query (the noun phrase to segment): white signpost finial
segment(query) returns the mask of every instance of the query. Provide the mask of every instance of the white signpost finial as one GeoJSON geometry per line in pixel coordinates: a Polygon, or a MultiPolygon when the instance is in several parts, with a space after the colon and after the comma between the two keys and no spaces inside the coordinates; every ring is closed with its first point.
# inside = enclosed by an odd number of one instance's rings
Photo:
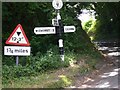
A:
{"type": "Polygon", "coordinates": [[[52,19],[52,25],[56,27],[35,27],[34,32],[36,34],[57,34],[57,35],[59,39],[58,41],[59,45],[59,51],[61,60],[64,61],[64,51],[63,42],[62,33],[71,32],[75,32],[75,26],[63,26],[61,18],[59,9],[61,9],[63,5],[63,4],[62,0],[53,0],[52,5],[56,11],[57,16],[56,17],[55,19],[52,19]]]}
{"type": "Polygon", "coordinates": [[[56,10],[58,10],[62,8],[63,4],[62,0],[53,0],[52,5],[56,10]]]}

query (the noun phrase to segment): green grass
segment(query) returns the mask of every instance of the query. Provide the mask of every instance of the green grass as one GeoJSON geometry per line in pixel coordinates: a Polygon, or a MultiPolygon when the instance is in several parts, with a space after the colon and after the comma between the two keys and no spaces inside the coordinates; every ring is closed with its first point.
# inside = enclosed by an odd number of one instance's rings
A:
{"type": "Polygon", "coordinates": [[[41,88],[45,86],[46,85],[48,84],[46,83],[50,83],[48,82],[54,80],[55,77],[52,76],[54,75],[48,74],[43,73],[45,74],[40,74],[37,76],[25,77],[15,78],[12,80],[11,80],[9,84],[4,84],[3,88],[41,88]]]}
{"type": "MultiPolygon", "coordinates": [[[[56,70],[48,71],[45,73],[39,74],[36,76],[29,76],[17,78],[11,79],[9,79],[9,83],[4,84],[3,87],[4,88],[60,88],[67,87],[71,85],[75,82],[76,78],[75,76],[78,75],[84,75],[88,73],[88,72],[92,70],[91,66],[88,66],[88,64],[80,65],[81,63],[77,64],[73,65],[75,66],[71,66],[64,68],[58,69],[56,70]]],[[[86,58],[89,59],[89,58],[90,57],[86,58]]]]}
{"type": "Polygon", "coordinates": [[[69,77],[68,79],[68,77],[63,75],[56,72],[56,70],[53,70],[53,72],[49,72],[41,74],[40,74],[37,76],[25,77],[15,78],[9,81],[9,83],[3,85],[3,88],[55,88],[64,87],[70,85],[71,85],[71,81],[69,77]]]}

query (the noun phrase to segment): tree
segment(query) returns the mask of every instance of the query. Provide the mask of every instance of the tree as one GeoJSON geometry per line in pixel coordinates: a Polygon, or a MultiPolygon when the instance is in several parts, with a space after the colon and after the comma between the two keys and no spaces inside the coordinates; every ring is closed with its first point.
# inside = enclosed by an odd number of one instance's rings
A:
{"type": "MultiPolygon", "coordinates": [[[[24,3],[17,3],[13,2],[15,3],[3,3],[3,46],[5,42],[5,41],[18,23],[22,24],[23,28],[24,29],[27,36],[31,44],[32,49],[33,53],[34,54],[38,52],[38,51],[42,52],[46,52],[52,45],[56,45],[57,43],[56,39],[57,40],[55,35],[42,35],[36,36],[33,32],[34,28],[37,26],[52,26],[51,23],[51,19],[55,16],[54,12],[55,12],[51,4],[52,3],[28,3],[30,2],[24,3]],[[34,47],[38,47],[39,48],[34,48],[34,47]],[[12,22],[14,23],[11,23],[12,22]]],[[[88,36],[84,30],[82,29],[81,22],[77,19],[77,15],[81,13],[80,10],[80,9],[84,7],[84,5],[89,5],[89,3],[83,3],[83,5],[80,3],[64,3],[64,7],[61,9],[61,13],[62,19],[64,25],[72,25],[76,26],[76,32],[74,33],[68,34],[64,34],[65,41],[64,39],[65,45],[65,49],[68,48],[67,50],[80,51],[86,49],[83,47],[86,47],[91,48],[91,44],[92,45],[88,36]],[[74,40],[71,40],[72,39],[74,40]]]]}
{"type": "Polygon", "coordinates": [[[120,13],[119,9],[120,7],[119,3],[120,5],[120,3],[116,2],[111,3],[107,2],[109,3],[93,3],[95,7],[94,10],[96,11],[96,15],[97,23],[95,29],[96,27],[96,32],[95,39],[99,39],[97,40],[104,39],[111,39],[112,36],[112,39],[118,39],[118,31],[120,27],[119,25],[120,23],[119,19],[120,13]]]}

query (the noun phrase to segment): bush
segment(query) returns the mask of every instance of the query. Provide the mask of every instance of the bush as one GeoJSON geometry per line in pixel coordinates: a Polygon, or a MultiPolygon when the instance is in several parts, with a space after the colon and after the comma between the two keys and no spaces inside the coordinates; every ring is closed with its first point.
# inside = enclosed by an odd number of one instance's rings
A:
{"type": "MultiPolygon", "coordinates": [[[[32,56],[28,57],[24,58],[24,59],[23,63],[21,60],[18,61],[20,61],[18,66],[15,65],[15,62],[13,62],[10,61],[11,64],[12,62],[11,66],[8,64],[9,62],[5,62],[3,65],[3,71],[2,69],[3,79],[3,83],[7,83],[7,81],[17,78],[22,77],[29,76],[33,76],[38,74],[41,73],[51,70],[56,69],[62,67],[64,67],[69,66],[69,62],[74,56],[74,54],[70,53],[65,56],[65,60],[64,62],[60,60],[60,57],[56,49],[58,48],[56,47],[55,46],[53,50],[52,48],[45,53],[47,54],[41,55],[39,51],[36,55],[37,56],[30,55],[32,56]],[[24,62],[26,62],[26,65],[23,65],[24,62]],[[4,64],[6,63],[6,65],[4,64]]],[[[6,60],[10,59],[6,57],[6,60]]],[[[23,59],[21,58],[23,57],[19,58],[20,59],[23,59]]]]}
{"type": "MultiPolygon", "coordinates": [[[[86,58],[90,60],[86,61],[86,63],[90,65],[90,67],[94,67],[97,61],[94,59],[99,56],[96,54],[95,53],[96,51],[90,49],[89,51],[88,48],[86,52],[85,49],[83,52],[82,49],[80,54],[79,52],[79,54],[75,52],[70,50],[66,50],[65,53],[65,58],[64,63],[62,60],[61,62],[60,56],[58,52],[59,51],[57,46],[52,46],[51,44],[51,47],[47,52],[43,54],[40,52],[38,52],[34,55],[32,55],[28,57],[20,57],[19,60],[19,65],[17,66],[16,67],[15,62],[13,58],[14,57],[5,57],[3,61],[4,62],[3,64],[3,68],[2,72],[3,78],[2,77],[3,84],[6,84],[11,82],[11,80],[15,80],[17,78],[23,77],[34,76],[47,71],[57,69],[63,67],[67,67],[73,64],[79,60],[84,60],[88,53],[90,55],[87,55],[93,58],[86,58]]],[[[81,71],[86,72],[86,69],[88,68],[86,68],[85,69],[81,71]]]]}

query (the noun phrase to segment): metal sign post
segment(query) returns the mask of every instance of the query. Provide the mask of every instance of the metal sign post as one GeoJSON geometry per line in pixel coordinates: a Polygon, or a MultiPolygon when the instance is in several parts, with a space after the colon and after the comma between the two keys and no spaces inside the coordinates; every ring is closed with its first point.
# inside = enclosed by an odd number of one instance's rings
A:
{"type": "Polygon", "coordinates": [[[16,56],[16,63],[17,67],[19,63],[19,58],[20,57],[16,56]]]}
{"type": "Polygon", "coordinates": [[[34,33],[38,35],[39,34],[57,34],[58,36],[58,42],[59,44],[58,43],[60,55],[61,60],[64,61],[64,51],[63,42],[62,33],[76,32],[75,31],[75,26],[63,26],[61,19],[60,12],[59,10],[62,8],[63,4],[62,0],[53,0],[52,5],[56,11],[56,13],[57,15],[55,19],[52,19],[52,25],[55,27],[35,27],[34,29],[34,33]]]}
{"type": "Polygon", "coordinates": [[[56,17],[57,21],[58,24],[55,24],[59,26],[55,26],[58,33],[59,38],[58,43],[59,43],[59,47],[60,57],[63,62],[64,60],[64,51],[63,44],[62,33],[64,32],[63,27],[61,20],[61,18],[59,10],[60,9],[62,8],[63,4],[62,0],[53,0],[52,4],[54,8],[55,10],[56,8],[57,14],[57,19],[56,17]]]}
{"type": "Polygon", "coordinates": [[[61,20],[61,16],[60,15],[59,10],[57,10],[57,16],[58,26],[56,26],[56,27],[58,34],[59,38],[58,43],[59,41],[59,47],[60,57],[63,62],[64,60],[64,51],[63,44],[62,33],[64,32],[63,27],[61,20]],[[58,27],[58,28],[57,29],[57,27],[58,27]]]}

